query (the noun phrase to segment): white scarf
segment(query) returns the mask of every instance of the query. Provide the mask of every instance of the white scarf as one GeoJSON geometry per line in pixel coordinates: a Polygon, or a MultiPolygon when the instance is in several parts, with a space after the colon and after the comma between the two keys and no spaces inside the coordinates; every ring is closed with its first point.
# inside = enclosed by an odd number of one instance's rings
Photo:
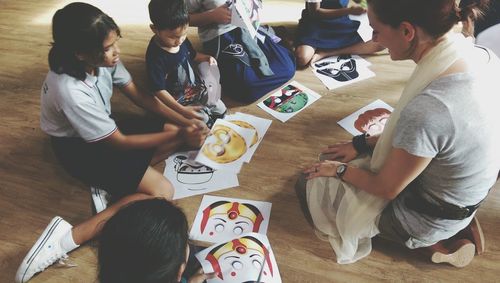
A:
{"type": "Polygon", "coordinates": [[[462,57],[466,54],[471,54],[474,47],[473,43],[465,38],[462,34],[450,33],[444,36],[444,39],[434,47],[419,61],[408,82],[394,110],[390,116],[378,141],[374,149],[370,165],[371,171],[376,172],[380,170],[392,148],[392,143],[394,135],[394,131],[400,116],[401,112],[405,107],[415,96],[419,94],[434,80],[460,58],[467,59],[462,57]]]}

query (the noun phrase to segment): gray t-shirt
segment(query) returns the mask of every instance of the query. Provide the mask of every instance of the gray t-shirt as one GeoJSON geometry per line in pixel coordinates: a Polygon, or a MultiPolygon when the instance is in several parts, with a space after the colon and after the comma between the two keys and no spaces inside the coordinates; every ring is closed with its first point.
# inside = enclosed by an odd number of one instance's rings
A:
{"type": "MultiPolygon", "coordinates": [[[[202,42],[208,41],[216,37],[232,30],[236,28],[236,26],[231,24],[209,24],[209,25],[198,27],[198,34],[202,42]]],[[[208,11],[216,8],[222,5],[226,4],[226,0],[186,0],[186,4],[188,8],[189,13],[194,14],[208,11]]]]}
{"type": "Polygon", "coordinates": [[[477,82],[471,74],[461,73],[439,78],[433,82],[410,102],[401,113],[395,132],[393,147],[403,149],[412,155],[433,158],[427,168],[393,202],[394,213],[402,226],[412,237],[405,244],[412,249],[431,245],[442,239],[449,238],[469,224],[470,218],[462,220],[439,219],[413,211],[405,206],[404,199],[412,194],[417,193],[431,202],[442,200],[448,203],[463,206],[475,205],[485,198],[489,190],[495,182],[500,166],[500,156],[498,152],[500,124],[495,117],[495,108],[490,105],[498,96],[499,82],[492,82],[488,91],[484,92],[484,86],[477,82]]]}
{"type": "Polygon", "coordinates": [[[111,106],[110,102],[113,91],[113,85],[120,87],[126,86],[131,80],[130,75],[120,61],[116,66],[107,68],[104,67],[98,68],[98,76],[92,76],[88,74],[84,81],[77,79],[66,74],[58,74],[52,71],[49,71],[43,85],[41,93],[41,116],[40,121],[42,130],[49,135],[56,137],[80,137],[88,142],[94,142],[105,138],[113,133],[117,128],[114,120],[109,116],[111,113],[111,106]]]}

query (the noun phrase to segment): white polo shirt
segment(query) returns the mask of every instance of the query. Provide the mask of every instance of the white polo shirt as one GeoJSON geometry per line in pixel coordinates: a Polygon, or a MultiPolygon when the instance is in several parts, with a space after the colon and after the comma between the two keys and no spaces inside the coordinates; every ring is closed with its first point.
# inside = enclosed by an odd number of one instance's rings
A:
{"type": "Polygon", "coordinates": [[[104,67],[98,68],[98,76],[87,75],[84,81],[79,80],[66,74],[58,74],[50,70],[42,86],[41,97],[41,129],[50,136],[61,137],[80,137],[88,142],[93,142],[101,140],[107,137],[117,130],[116,122],[108,116],[111,114],[111,106],[110,102],[113,91],[113,85],[119,87],[123,87],[131,82],[131,76],[120,61],[116,66],[107,68],[104,67]]]}

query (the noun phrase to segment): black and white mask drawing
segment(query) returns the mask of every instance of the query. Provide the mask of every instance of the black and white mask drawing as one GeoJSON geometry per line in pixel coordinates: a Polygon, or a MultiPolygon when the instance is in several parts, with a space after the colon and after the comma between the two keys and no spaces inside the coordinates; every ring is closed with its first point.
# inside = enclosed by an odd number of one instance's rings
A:
{"type": "Polygon", "coordinates": [[[315,71],[320,74],[327,76],[340,82],[344,82],[352,80],[358,78],[359,74],[356,67],[356,60],[347,54],[346,56],[340,56],[334,61],[324,61],[320,63],[316,63],[315,66],[317,68],[315,71]]]}
{"type": "Polygon", "coordinates": [[[176,173],[177,179],[180,183],[187,184],[202,184],[210,181],[212,178],[215,170],[209,167],[189,159],[188,160],[188,156],[182,155],[177,155],[174,160],[175,164],[174,169],[176,173]]]}

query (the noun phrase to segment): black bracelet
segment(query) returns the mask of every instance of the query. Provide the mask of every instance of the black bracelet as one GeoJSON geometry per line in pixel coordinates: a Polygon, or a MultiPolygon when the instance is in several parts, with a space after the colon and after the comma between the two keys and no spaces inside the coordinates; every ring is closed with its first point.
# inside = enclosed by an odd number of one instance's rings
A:
{"type": "Polygon", "coordinates": [[[370,152],[371,150],[366,141],[366,137],[368,136],[365,132],[364,134],[358,135],[353,137],[352,142],[353,146],[358,153],[358,154],[362,154],[370,152]]]}

